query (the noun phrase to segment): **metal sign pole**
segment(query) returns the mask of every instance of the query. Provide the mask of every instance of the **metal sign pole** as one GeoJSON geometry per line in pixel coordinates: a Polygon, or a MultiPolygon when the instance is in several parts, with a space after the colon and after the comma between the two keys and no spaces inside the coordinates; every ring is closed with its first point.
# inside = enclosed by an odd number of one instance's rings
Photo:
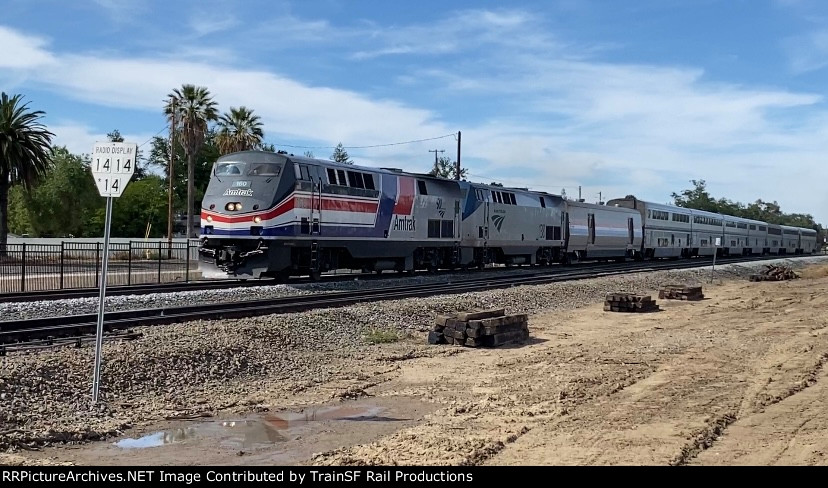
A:
{"type": "Polygon", "coordinates": [[[93,404],[97,404],[99,397],[99,393],[101,370],[101,356],[103,329],[103,325],[108,262],[111,219],[113,197],[106,197],[106,203],[105,226],[104,249],[99,300],[97,328],[95,362],[94,378],[93,383],[93,404]]]}
{"type": "Polygon", "coordinates": [[[715,250],[714,248],[713,264],[711,270],[710,284],[711,283],[713,283],[715,266],[717,251],[717,247],[715,250]]]}
{"type": "Polygon", "coordinates": [[[717,256],[719,247],[721,243],[720,238],[716,238],[714,242],[714,247],[713,264],[711,270],[710,283],[712,284],[714,279],[714,275],[716,258],[717,256]]]}

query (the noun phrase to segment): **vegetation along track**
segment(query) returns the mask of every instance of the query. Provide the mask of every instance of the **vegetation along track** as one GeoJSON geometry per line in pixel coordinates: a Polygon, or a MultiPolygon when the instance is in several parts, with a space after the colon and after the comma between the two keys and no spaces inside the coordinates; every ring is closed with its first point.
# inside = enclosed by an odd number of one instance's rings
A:
{"type": "MultiPolygon", "coordinates": [[[[635,272],[692,268],[707,265],[706,260],[694,260],[685,262],[666,261],[662,262],[639,262],[607,266],[590,266],[579,269],[563,268],[529,275],[509,276],[493,276],[443,283],[387,287],[364,290],[332,292],[261,300],[254,300],[111,312],[105,314],[104,326],[106,333],[140,326],[157,325],[183,322],[200,319],[221,319],[304,311],[313,309],[345,306],[361,302],[456,294],[526,285],[535,285],[562,281],[577,280],[635,272]]],[[[95,332],[97,325],[97,314],[75,315],[0,322],[0,354],[5,353],[7,346],[20,345],[69,337],[81,337],[95,332]]],[[[737,259],[720,259],[721,264],[770,259],[766,257],[751,260],[737,259]]]]}

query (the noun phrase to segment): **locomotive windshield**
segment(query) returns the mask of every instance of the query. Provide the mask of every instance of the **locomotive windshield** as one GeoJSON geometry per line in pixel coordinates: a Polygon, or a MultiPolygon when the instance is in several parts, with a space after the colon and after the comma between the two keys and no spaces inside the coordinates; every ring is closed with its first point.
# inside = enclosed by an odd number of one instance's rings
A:
{"type": "Polygon", "coordinates": [[[279,176],[281,169],[281,165],[273,163],[259,163],[252,166],[248,174],[250,176],[279,176]]]}
{"type": "Polygon", "coordinates": [[[235,162],[220,162],[215,165],[214,174],[217,176],[226,176],[239,175],[243,174],[245,163],[235,162]]]}

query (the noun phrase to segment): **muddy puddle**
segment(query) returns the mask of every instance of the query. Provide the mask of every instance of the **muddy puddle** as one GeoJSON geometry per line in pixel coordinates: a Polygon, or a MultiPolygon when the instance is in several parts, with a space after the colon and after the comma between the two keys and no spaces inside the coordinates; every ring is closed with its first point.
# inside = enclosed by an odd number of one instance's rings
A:
{"type": "Polygon", "coordinates": [[[351,445],[369,442],[413,424],[438,407],[415,399],[395,397],[391,398],[377,398],[372,401],[350,401],[337,404],[237,416],[225,416],[187,421],[167,422],[152,428],[131,432],[120,438],[77,447],[73,449],[57,449],[58,458],[81,464],[185,465],[268,464],[308,464],[313,454],[351,445]]]}

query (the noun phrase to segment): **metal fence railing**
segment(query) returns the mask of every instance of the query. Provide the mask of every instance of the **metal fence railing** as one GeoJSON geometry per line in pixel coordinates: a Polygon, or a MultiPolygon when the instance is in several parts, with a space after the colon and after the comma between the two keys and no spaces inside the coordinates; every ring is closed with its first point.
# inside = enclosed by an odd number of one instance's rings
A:
{"type": "MultiPolygon", "coordinates": [[[[0,293],[99,287],[104,247],[103,242],[62,242],[58,244],[19,243],[7,244],[0,252],[0,293]]],[[[152,242],[130,241],[126,242],[110,242],[107,282],[107,286],[113,286],[192,281],[198,271],[198,241],[178,242],[152,242]]]]}

